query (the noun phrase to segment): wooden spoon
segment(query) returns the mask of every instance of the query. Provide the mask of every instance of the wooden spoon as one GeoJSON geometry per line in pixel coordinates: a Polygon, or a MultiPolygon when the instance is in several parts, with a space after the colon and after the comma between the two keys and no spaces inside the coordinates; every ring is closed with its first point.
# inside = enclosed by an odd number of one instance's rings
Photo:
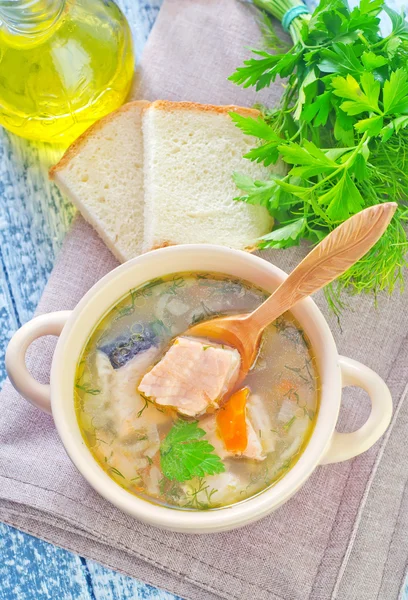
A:
{"type": "Polygon", "coordinates": [[[353,216],[335,229],[309,253],[267,300],[251,313],[211,319],[191,327],[184,335],[204,337],[224,342],[238,350],[241,356],[241,364],[239,382],[243,381],[254,362],[258,353],[263,331],[266,327],[298,302],[320,289],[341,275],[355,263],[378,241],[390,222],[397,207],[397,203],[389,202],[370,207],[353,216]]]}

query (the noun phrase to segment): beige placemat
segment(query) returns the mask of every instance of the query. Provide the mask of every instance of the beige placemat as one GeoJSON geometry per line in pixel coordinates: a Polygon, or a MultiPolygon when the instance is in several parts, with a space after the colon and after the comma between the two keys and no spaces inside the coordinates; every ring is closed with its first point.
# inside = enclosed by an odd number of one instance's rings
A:
{"type": "MultiPolygon", "coordinates": [[[[322,599],[390,600],[398,598],[408,554],[407,436],[408,409],[404,393],[408,379],[408,297],[395,295],[392,299],[380,298],[377,311],[368,297],[354,297],[339,329],[335,317],[327,316],[341,352],[368,364],[385,378],[391,388],[395,404],[394,420],[385,437],[365,455],[346,463],[318,468],[302,490],[280,510],[258,523],[230,533],[202,536],[190,536],[160,531],[129,518],[98,496],[85,482],[67,458],[50,417],[25,403],[7,382],[1,395],[0,432],[0,518],[9,524],[133,576],[193,600],[227,599],[232,600],[289,600],[322,599]]],[[[251,104],[263,96],[235,87],[225,79],[247,54],[243,47],[257,44],[259,34],[249,6],[236,0],[166,0],[143,55],[141,77],[134,91],[149,99],[160,98],[194,100],[203,102],[251,104]]],[[[77,217],[38,307],[39,313],[72,308],[91,285],[117,264],[91,228],[77,217]]],[[[347,390],[340,422],[342,428],[353,429],[365,420],[368,404],[361,393],[347,390]]],[[[53,344],[47,338],[37,342],[30,354],[30,369],[43,382],[47,381],[53,344]]],[[[300,248],[263,254],[288,271],[305,252],[300,248]]],[[[280,93],[280,83],[262,97],[272,103],[280,93]]],[[[321,296],[316,300],[327,317],[326,305],[321,296]]]]}

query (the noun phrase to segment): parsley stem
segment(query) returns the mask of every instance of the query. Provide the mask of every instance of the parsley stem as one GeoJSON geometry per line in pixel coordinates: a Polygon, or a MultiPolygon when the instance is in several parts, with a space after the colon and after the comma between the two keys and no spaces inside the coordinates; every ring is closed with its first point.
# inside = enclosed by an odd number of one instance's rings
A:
{"type": "Polygon", "coordinates": [[[358,33],[358,37],[364,44],[368,49],[370,46],[369,42],[368,41],[362,33],[358,33]]]}
{"type": "Polygon", "coordinates": [[[386,37],[381,39],[381,40],[374,44],[371,44],[370,48],[373,49],[378,47],[386,43],[395,36],[394,32],[392,32],[386,37]]]}
{"type": "Polygon", "coordinates": [[[357,146],[351,155],[344,164],[350,166],[351,166],[354,161],[354,159],[366,142],[368,143],[369,139],[369,137],[368,132],[365,132],[363,136],[359,142],[357,146]]]}
{"type": "Polygon", "coordinates": [[[365,132],[358,145],[353,152],[346,162],[341,165],[334,171],[328,175],[326,177],[310,188],[311,190],[315,190],[325,183],[330,180],[341,172],[345,169],[347,169],[351,167],[354,161],[356,155],[357,155],[368,138],[368,134],[369,133],[365,132]]]}
{"type": "MultiPolygon", "coordinates": [[[[269,13],[281,21],[286,12],[291,8],[298,6],[304,6],[304,3],[300,0],[253,0],[253,4],[259,8],[269,13]]],[[[302,26],[302,21],[311,19],[310,15],[305,13],[296,17],[291,23],[289,27],[289,32],[295,45],[299,42],[303,47],[304,45],[303,39],[301,34],[302,26]]]]}

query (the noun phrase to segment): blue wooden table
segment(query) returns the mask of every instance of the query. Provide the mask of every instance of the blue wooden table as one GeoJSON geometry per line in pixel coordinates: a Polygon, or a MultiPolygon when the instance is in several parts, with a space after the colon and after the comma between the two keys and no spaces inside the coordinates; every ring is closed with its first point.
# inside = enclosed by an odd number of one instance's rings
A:
{"type": "MultiPolygon", "coordinates": [[[[75,211],[48,181],[48,166],[54,163],[59,155],[58,150],[24,141],[0,129],[0,384],[5,379],[4,354],[7,343],[14,331],[22,324],[31,318],[53,266],[55,259],[75,211]]],[[[53,546],[0,523],[0,600],[175,600],[176,597],[105,568],[95,563],[53,546]]],[[[136,53],[139,57],[163,0],[117,0],[128,19],[133,32],[136,53]]],[[[405,4],[407,0],[393,0],[394,9],[405,4]]],[[[403,599],[408,600],[408,579],[403,599]]]]}

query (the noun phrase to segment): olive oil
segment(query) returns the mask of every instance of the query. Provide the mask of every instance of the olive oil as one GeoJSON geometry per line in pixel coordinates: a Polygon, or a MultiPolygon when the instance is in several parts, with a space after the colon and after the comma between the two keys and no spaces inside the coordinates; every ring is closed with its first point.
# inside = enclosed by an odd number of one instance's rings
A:
{"type": "Polygon", "coordinates": [[[134,70],[134,59],[130,29],[124,16],[113,0],[0,0],[0,124],[17,135],[31,139],[67,145],[94,122],[123,103],[129,91],[134,70]]]}

